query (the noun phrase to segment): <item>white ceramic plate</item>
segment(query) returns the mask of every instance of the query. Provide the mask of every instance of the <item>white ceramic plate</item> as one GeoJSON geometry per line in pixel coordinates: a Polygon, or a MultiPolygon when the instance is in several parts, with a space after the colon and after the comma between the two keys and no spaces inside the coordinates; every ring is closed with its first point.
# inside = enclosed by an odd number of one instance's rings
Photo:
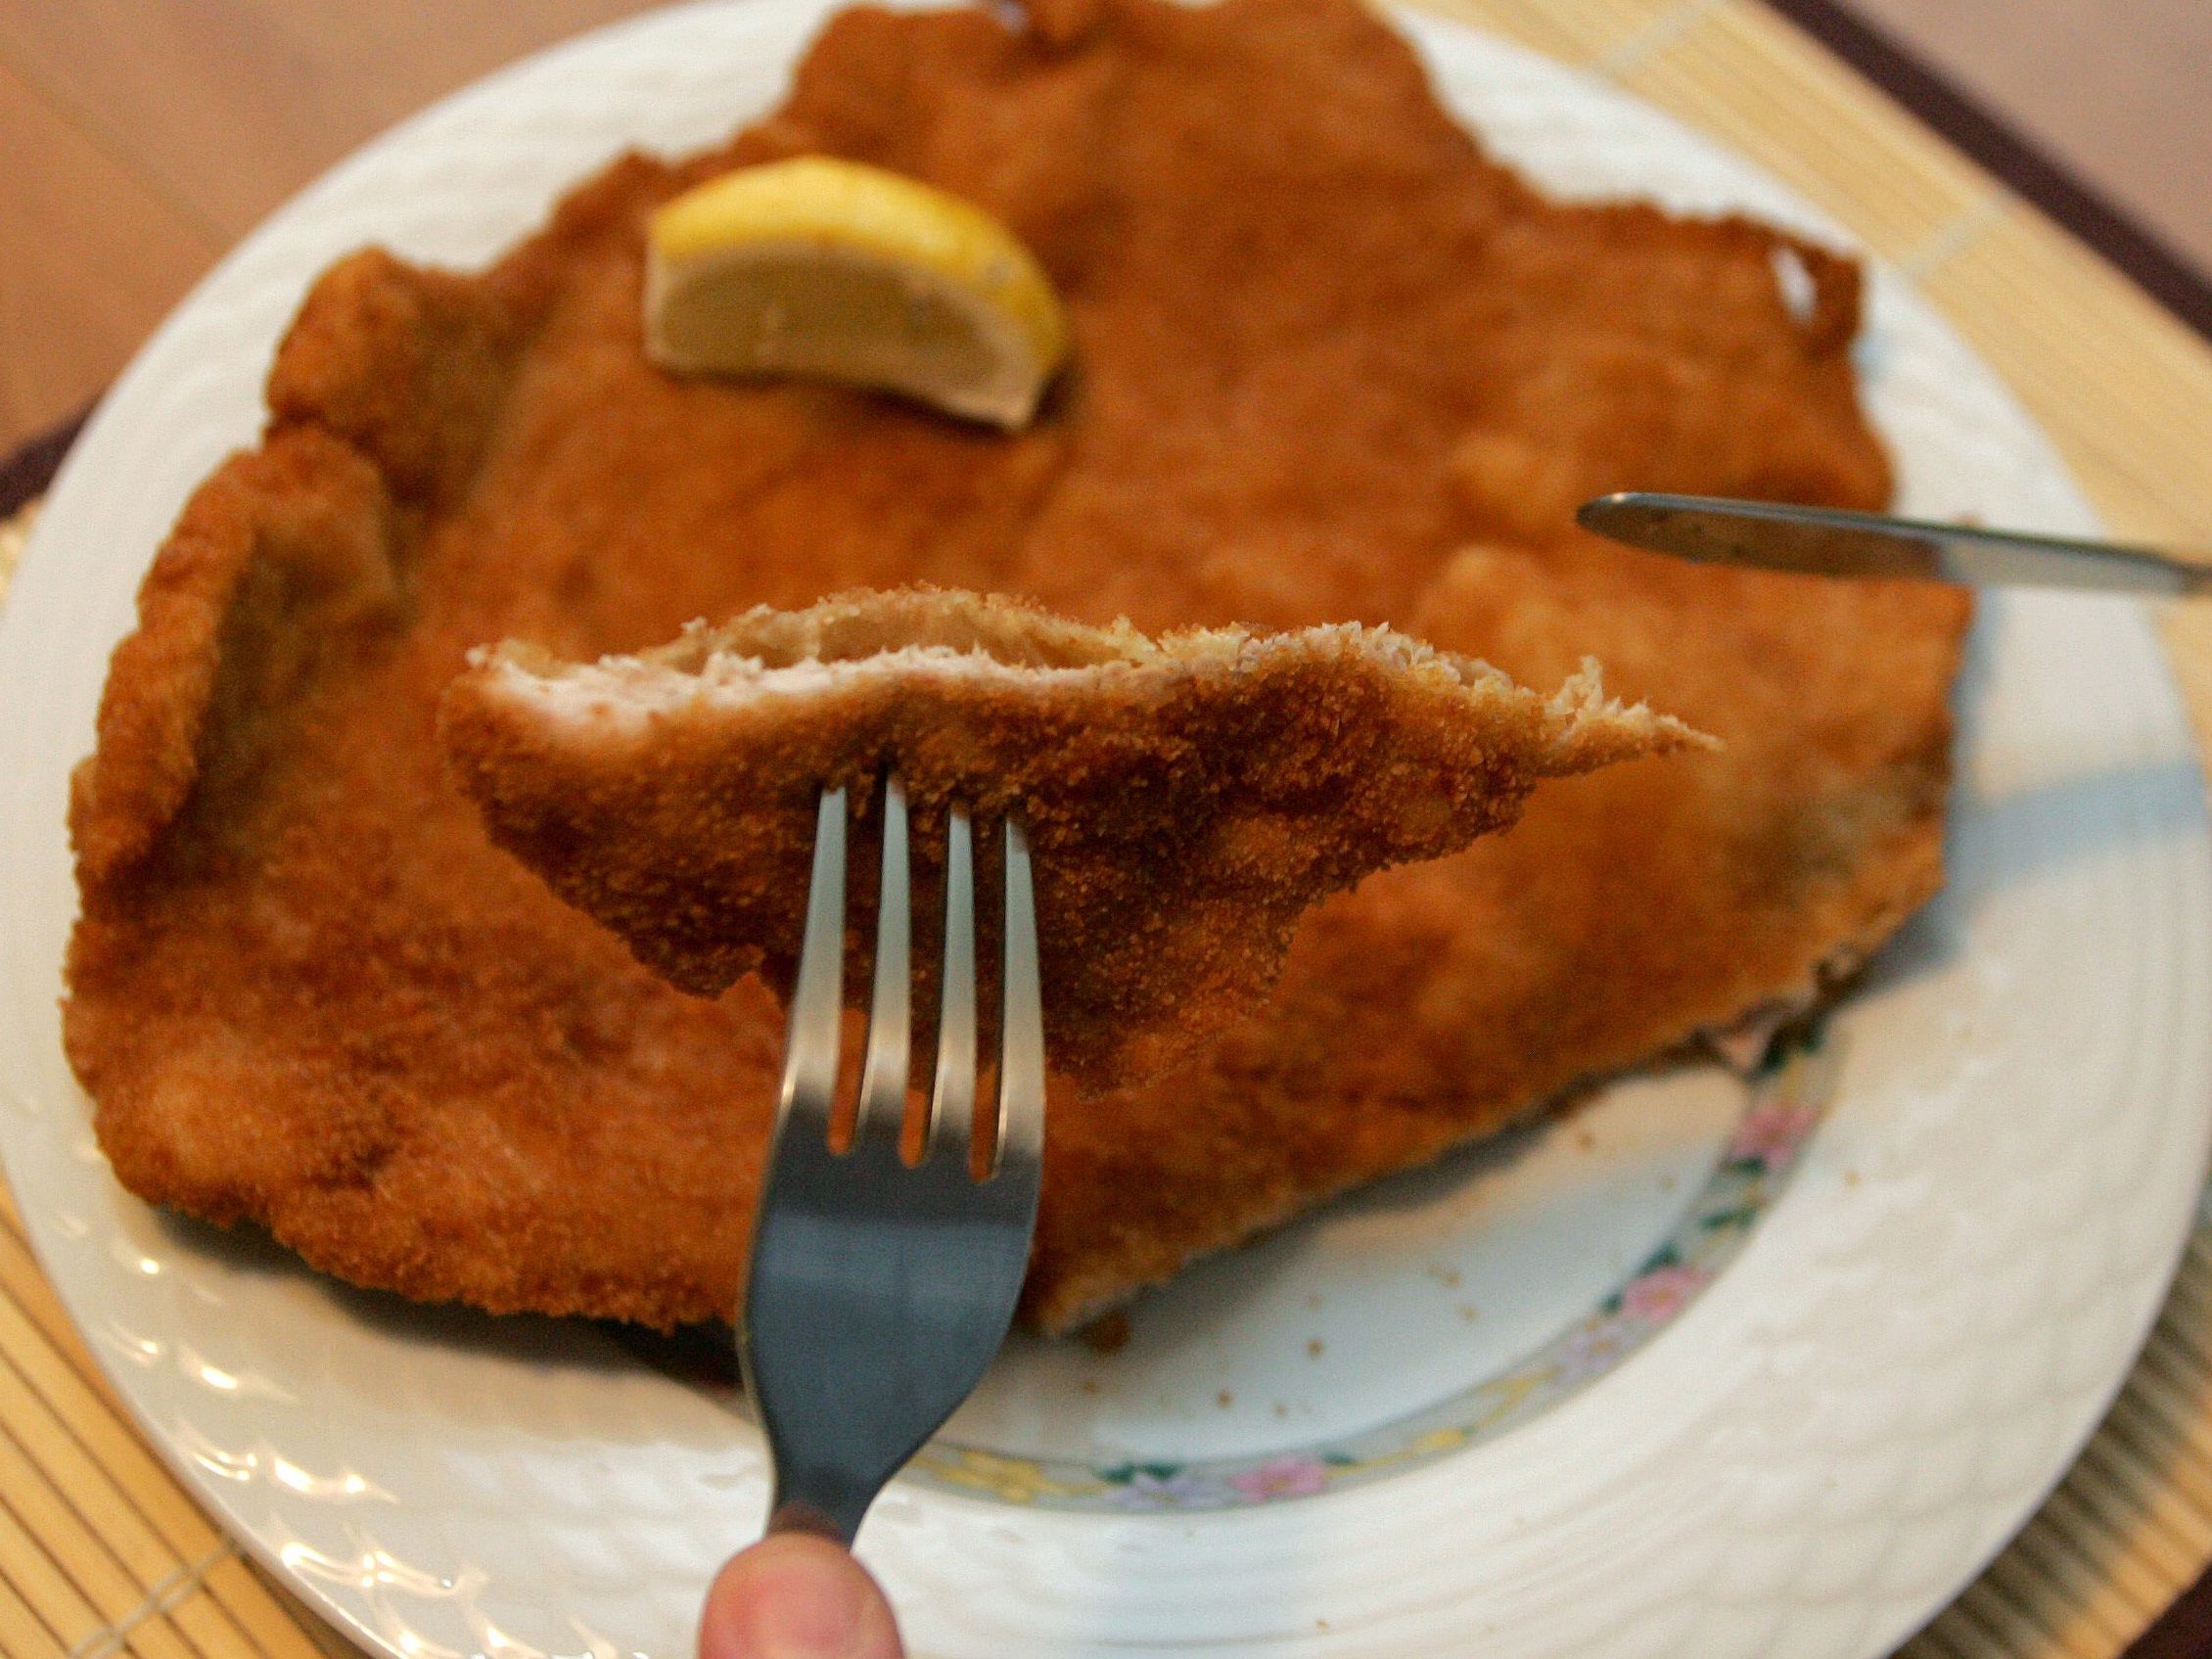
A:
{"type": "MultiPolygon", "coordinates": [[[[1757,1101],[1718,1072],[1627,1085],[1564,1123],[1383,1188],[1190,1277],[1144,1308],[1123,1355],[1017,1344],[926,1470],[887,1493],[861,1538],[920,1654],[1484,1654],[1864,1659],[1888,1649],[1971,1576],[2054,1481],[2115,1389],[2156,1306],[2188,1222],[2206,1149],[2212,1060],[2207,832],[2185,719],[2142,612],[2122,603],[2036,595],[1988,605],[1970,668],[1951,888],[1842,1016],[1820,1064],[1774,1079],[1757,1101]]],[[[314,272],[363,241],[453,264],[480,262],[531,225],[561,188],[623,146],[697,147],[768,107],[825,8],[820,0],[753,0],[658,14],[537,57],[448,101],[359,153],[250,237],[171,318],[118,385],[67,465],[0,624],[0,1146],[23,1212],[58,1289],[154,1441],[249,1545],[334,1619],[392,1654],[686,1653],[702,1583],[758,1525],[765,1498],[758,1438],[726,1401],[653,1368],[598,1328],[414,1309],[320,1281],[278,1253],[158,1217],[115,1187],[59,1050],[55,998],[73,897],[62,825],[66,786],[141,571],[189,489],[228,448],[253,439],[268,353],[314,272]]],[[[1848,242],[1776,183],[1614,91],[1459,27],[1407,18],[1449,102],[1550,189],[1753,210],[1848,242]]],[[[1899,281],[1878,277],[1864,360],[1871,405],[1902,461],[1907,508],[2069,531],[2095,526],[2051,450],[1995,380],[1899,281]]]]}

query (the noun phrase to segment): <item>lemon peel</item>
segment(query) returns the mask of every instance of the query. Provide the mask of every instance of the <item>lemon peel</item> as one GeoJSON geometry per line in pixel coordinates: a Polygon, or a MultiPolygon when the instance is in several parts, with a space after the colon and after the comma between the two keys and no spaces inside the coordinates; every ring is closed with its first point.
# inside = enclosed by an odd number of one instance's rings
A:
{"type": "Polygon", "coordinates": [[[967,418],[1014,429],[1027,424],[1069,347],[1067,314],[1041,266],[1011,230],[976,205],[899,174],[827,157],[803,157],[725,173],[665,204],[648,223],[645,308],[646,353],[659,365],[682,373],[785,374],[893,391],[967,418]]]}

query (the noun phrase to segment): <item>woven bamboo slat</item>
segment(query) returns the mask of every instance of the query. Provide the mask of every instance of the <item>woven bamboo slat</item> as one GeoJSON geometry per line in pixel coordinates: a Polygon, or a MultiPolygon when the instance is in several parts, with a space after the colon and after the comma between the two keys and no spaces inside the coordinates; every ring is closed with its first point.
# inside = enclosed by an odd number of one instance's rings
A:
{"type": "MultiPolygon", "coordinates": [[[[2029,405],[2117,531],[2212,545],[2212,350],[2075,242],[1754,0],[1429,0],[1438,9],[1617,81],[1764,163],[1913,276],[2029,405]]],[[[0,1659],[312,1659],[350,1652],[346,1642],[243,1559],[138,1436],[38,1270],[12,1209],[0,1195],[0,1659]]],[[[2078,1465],[2019,1538],[1962,1596],[1903,1651],[1907,1659],[2113,1659],[2212,1559],[2212,1227],[2193,1239],[2169,1305],[2125,1394],[2078,1465]]],[[[2212,750],[2212,607],[2171,614],[2165,631],[2202,741],[2212,750]]],[[[21,527],[0,527],[0,589],[21,546],[21,527]]]]}

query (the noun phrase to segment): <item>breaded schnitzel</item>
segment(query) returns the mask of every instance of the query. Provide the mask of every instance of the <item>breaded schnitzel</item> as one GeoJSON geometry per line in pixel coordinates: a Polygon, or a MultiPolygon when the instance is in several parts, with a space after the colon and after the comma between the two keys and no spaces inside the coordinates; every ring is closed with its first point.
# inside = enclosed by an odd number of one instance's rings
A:
{"type": "MultiPolygon", "coordinates": [[[[1606,702],[1591,668],[1546,699],[1471,659],[1440,653],[1388,629],[1339,623],[1262,637],[1237,627],[1182,630],[1153,641],[1126,623],[1090,628],[999,597],[913,589],[837,596],[799,613],[759,609],[646,654],[564,666],[533,647],[510,645],[480,658],[445,694],[440,736],[493,838],[681,989],[711,996],[756,970],[788,991],[804,926],[818,793],[898,773],[913,810],[929,819],[957,805],[987,823],[1018,816],[1034,853],[1048,1060],[1089,1091],[1149,1081],[1256,1009],[1278,973],[1298,914],[1383,867],[1450,854],[1512,823],[1537,782],[1693,744],[1678,721],[1606,702]]],[[[925,904],[919,962],[938,959],[936,910],[925,904]]],[[[926,884],[941,879],[934,836],[914,848],[926,884]]],[[[873,869],[864,859],[853,918],[873,905],[873,869]]],[[[865,959],[854,960],[844,984],[856,1000],[869,983],[865,959]]],[[[856,959],[866,936],[855,919],[848,937],[856,959]]]]}
{"type": "Polygon", "coordinates": [[[1027,1317],[1059,1329],[1336,1191],[1498,1129],[1582,1080],[1638,1062],[1870,948],[1938,884],[1953,679],[1967,603],[1955,592],[1682,567],[1583,538],[1558,509],[1581,490],[1640,486],[1880,507],[1890,473],[1853,392],[1857,268],[1757,224],[1542,200],[1441,112],[1406,43],[1351,0],[1113,1],[1044,40],[983,11],[842,14],[806,56],[785,107],[718,152],[674,164],[628,157],[572,194],[546,228],[479,277],[430,272],[367,252],[318,282],[273,367],[267,436],[203,485],[154,564],[71,808],[84,911],[70,948],[67,1039],[117,1175],[138,1194],[219,1221],[257,1221],[323,1269],[417,1297],[673,1323],[731,1312],[781,1049],[778,1010],[756,980],[709,1001],[675,992],[489,841],[436,745],[437,702],[473,648],[512,635],[572,659],[650,647],[693,620],[914,580],[1021,594],[1076,618],[1143,627],[1385,622],[1544,686],[1597,656],[1616,694],[1650,701],[1728,744],[1548,785],[1515,829],[1451,858],[1379,874],[1307,915],[1271,1002],[1168,1083],[1086,1099],[1056,1089],[1027,1317]],[[846,390],[675,382],[644,362],[638,328],[643,216],[674,192],[730,165],[813,150],[897,168],[972,199],[1019,231],[1069,303],[1076,362],[1030,430],[1004,438],[846,390]]]}

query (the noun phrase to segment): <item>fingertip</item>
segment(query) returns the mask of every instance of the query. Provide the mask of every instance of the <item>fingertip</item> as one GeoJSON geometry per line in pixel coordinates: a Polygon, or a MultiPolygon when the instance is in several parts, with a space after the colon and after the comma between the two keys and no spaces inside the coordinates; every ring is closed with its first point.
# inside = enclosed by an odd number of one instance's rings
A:
{"type": "Polygon", "coordinates": [[[850,1553],[832,1541],[805,1534],[781,1534],[742,1551],[723,1566],[710,1589],[700,1628],[699,1659],[900,1659],[903,1652],[888,1601],[871,1576],[850,1553]]]}

